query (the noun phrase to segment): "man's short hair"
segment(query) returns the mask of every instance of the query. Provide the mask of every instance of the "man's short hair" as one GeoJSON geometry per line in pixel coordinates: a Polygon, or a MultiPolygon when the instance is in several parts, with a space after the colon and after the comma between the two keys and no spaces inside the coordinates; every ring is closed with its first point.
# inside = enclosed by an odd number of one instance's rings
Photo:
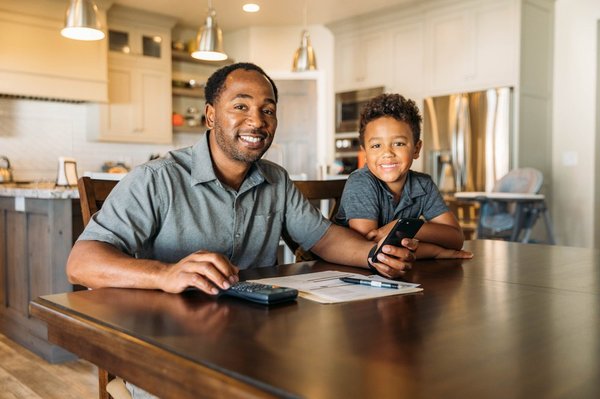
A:
{"type": "Polygon", "coordinates": [[[208,79],[204,89],[205,95],[205,101],[207,104],[214,105],[214,103],[218,98],[224,89],[226,77],[235,70],[242,69],[248,71],[256,71],[265,76],[272,86],[276,103],[278,100],[278,90],[273,80],[266,74],[262,68],[252,63],[243,63],[242,62],[228,65],[219,69],[212,74],[208,79]]]}
{"type": "Polygon", "coordinates": [[[360,118],[359,137],[360,144],[364,146],[364,135],[365,129],[368,123],[381,117],[391,117],[399,121],[407,123],[411,129],[415,145],[420,139],[422,118],[418,108],[413,100],[407,99],[399,94],[382,94],[367,102],[361,112],[360,118]]]}

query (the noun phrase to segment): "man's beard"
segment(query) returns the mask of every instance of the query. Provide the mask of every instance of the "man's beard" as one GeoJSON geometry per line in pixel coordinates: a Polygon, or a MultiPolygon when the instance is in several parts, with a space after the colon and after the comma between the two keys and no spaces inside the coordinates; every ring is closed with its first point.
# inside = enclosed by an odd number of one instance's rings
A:
{"type": "Polygon", "coordinates": [[[252,152],[244,152],[237,144],[237,135],[232,138],[225,134],[217,122],[216,121],[212,130],[217,143],[223,152],[230,156],[234,160],[247,163],[252,163],[260,159],[269,148],[272,143],[269,139],[269,135],[263,132],[262,135],[266,136],[264,140],[265,144],[264,148],[259,152],[254,151],[252,152]]]}

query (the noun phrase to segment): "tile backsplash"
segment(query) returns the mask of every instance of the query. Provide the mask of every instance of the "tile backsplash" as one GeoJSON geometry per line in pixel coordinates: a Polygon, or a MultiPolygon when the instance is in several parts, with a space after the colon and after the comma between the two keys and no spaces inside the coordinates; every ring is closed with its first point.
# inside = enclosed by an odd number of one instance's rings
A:
{"type": "Polygon", "coordinates": [[[147,161],[150,155],[156,153],[163,155],[169,150],[191,145],[199,139],[199,134],[175,133],[172,145],[134,144],[108,143],[89,141],[86,134],[86,104],[81,104],[5,98],[0,98],[0,155],[6,155],[10,160],[15,180],[55,180],[57,172],[58,158],[62,156],[76,158],[79,176],[86,171],[100,171],[103,163],[107,161],[122,162],[134,166],[147,161]]]}

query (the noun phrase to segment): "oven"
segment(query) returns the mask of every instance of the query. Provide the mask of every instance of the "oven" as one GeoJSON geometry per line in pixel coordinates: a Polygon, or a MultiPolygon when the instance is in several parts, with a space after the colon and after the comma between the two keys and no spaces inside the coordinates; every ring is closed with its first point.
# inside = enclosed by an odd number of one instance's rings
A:
{"type": "Polygon", "coordinates": [[[371,99],[385,92],[383,87],[375,87],[373,88],[336,93],[336,117],[335,150],[335,158],[336,172],[339,174],[348,174],[354,170],[363,166],[364,162],[364,155],[361,154],[359,138],[359,126],[360,114],[365,104],[371,99]]]}

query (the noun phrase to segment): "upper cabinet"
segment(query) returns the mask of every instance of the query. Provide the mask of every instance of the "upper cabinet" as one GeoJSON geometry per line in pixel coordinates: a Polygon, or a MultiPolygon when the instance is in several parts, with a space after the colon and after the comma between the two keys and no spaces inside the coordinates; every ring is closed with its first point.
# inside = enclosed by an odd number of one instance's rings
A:
{"type": "Polygon", "coordinates": [[[501,0],[494,2],[475,2],[471,4],[465,3],[450,9],[433,9],[426,14],[426,27],[424,39],[426,54],[428,78],[425,83],[426,90],[431,93],[448,93],[458,91],[467,91],[493,87],[514,85],[518,78],[517,58],[519,45],[517,32],[518,20],[515,0],[501,0]]]}
{"type": "Polygon", "coordinates": [[[369,19],[350,20],[332,24],[331,28],[336,39],[335,91],[343,91],[383,85],[387,91],[395,91],[417,99],[432,95],[506,85],[514,85],[518,78],[518,0],[485,1],[481,0],[464,0],[460,1],[447,1],[440,4],[424,3],[375,14],[369,19]]]}
{"type": "Polygon", "coordinates": [[[336,62],[339,66],[336,70],[336,88],[339,91],[350,90],[384,85],[386,78],[389,72],[389,65],[381,61],[390,53],[388,49],[388,43],[385,32],[372,32],[359,35],[352,35],[340,39],[336,48],[336,62]]]}
{"type": "MultiPolygon", "coordinates": [[[[30,0],[4,2],[0,7],[0,93],[5,94],[29,96],[78,101],[107,101],[107,77],[106,40],[87,42],[68,39],[61,36],[60,32],[64,23],[65,3],[37,2],[30,0]]],[[[101,11],[101,19],[106,18],[101,11]]]]}
{"type": "Polygon", "coordinates": [[[100,141],[150,143],[170,143],[172,139],[171,114],[171,29],[175,21],[170,18],[114,5],[108,12],[108,103],[90,105],[88,121],[89,125],[88,132],[90,138],[100,141]]]}

